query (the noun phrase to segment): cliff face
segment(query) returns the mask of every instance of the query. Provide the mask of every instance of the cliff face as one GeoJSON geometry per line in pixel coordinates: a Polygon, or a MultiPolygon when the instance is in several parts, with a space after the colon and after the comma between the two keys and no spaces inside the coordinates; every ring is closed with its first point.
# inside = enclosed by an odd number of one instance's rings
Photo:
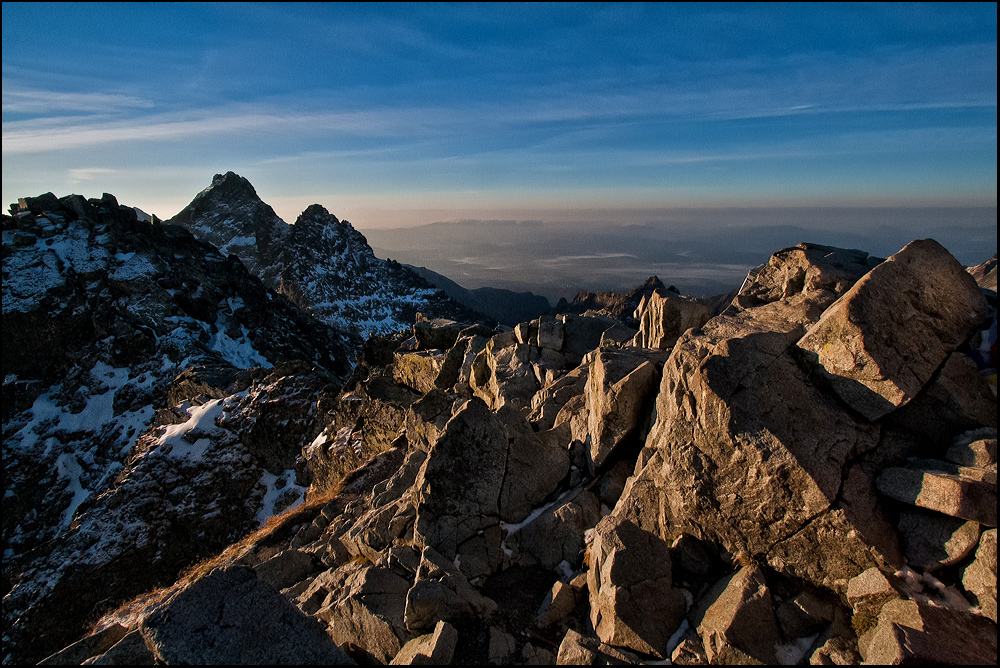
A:
{"type": "Polygon", "coordinates": [[[937,243],[921,239],[884,261],[859,252],[805,244],[780,251],[751,275],[730,306],[713,318],[705,307],[655,286],[638,300],[633,328],[604,314],[544,316],[503,333],[445,320],[417,322],[411,335],[371,337],[359,353],[355,370],[339,392],[300,391],[321,400],[302,458],[311,475],[310,500],[163,590],[106,616],[94,634],[67,648],[59,660],[101,655],[103,661],[242,662],[307,661],[401,663],[630,663],[667,657],[679,663],[993,662],[996,658],[996,448],[995,299],[937,243]],[[303,640],[293,648],[284,641],[292,627],[303,640]]]}

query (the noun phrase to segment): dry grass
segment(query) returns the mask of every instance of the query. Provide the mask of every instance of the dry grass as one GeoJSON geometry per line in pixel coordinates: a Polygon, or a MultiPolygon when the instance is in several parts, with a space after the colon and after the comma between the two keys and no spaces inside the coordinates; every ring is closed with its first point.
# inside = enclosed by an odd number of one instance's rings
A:
{"type": "Polygon", "coordinates": [[[869,630],[874,629],[878,621],[878,616],[874,614],[861,612],[852,616],[851,624],[856,634],[859,637],[869,630]]]}
{"type": "Polygon", "coordinates": [[[230,566],[246,556],[256,547],[269,540],[279,540],[292,538],[290,530],[305,521],[311,521],[320,509],[339,495],[340,485],[308,499],[301,505],[269,517],[261,527],[226,548],[218,554],[202,560],[182,570],[173,584],[143,593],[124,603],[113,611],[105,614],[92,626],[91,634],[117,623],[130,628],[134,627],[153,607],[169,598],[194,581],[206,575],[216,568],[230,566]]]}

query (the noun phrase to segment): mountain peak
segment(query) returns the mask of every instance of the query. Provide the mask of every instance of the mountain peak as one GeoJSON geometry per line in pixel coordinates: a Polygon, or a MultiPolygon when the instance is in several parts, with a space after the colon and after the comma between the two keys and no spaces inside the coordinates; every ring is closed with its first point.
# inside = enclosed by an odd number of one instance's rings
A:
{"type": "Polygon", "coordinates": [[[252,184],[244,177],[230,171],[224,174],[215,174],[210,185],[195,196],[191,203],[166,223],[179,225],[189,230],[197,237],[213,244],[225,255],[236,254],[253,274],[259,274],[260,270],[271,263],[281,241],[287,233],[288,227],[269,205],[261,200],[252,184]]]}
{"type": "Polygon", "coordinates": [[[260,199],[255,189],[248,179],[239,175],[232,171],[229,171],[224,174],[217,174],[213,177],[211,185],[200,193],[199,196],[205,195],[211,193],[216,197],[235,197],[250,200],[255,200],[259,201],[260,199]]]}
{"type": "Polygon", "coordinates": [[[296,225],[307,220],[311,221],[316,220],[324,222],[341,223],[339,219],[328,211],[325,207],[319,204],[312,204],[301,213],[296,221],[296,225]]]}

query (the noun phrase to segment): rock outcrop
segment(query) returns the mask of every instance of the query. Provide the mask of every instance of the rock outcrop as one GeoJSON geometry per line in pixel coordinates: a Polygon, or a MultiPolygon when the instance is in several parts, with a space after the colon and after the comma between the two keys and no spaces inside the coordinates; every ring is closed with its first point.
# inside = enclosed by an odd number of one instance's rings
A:
{"type": "MultiPolygon", "coordinates": [[[[496,330],[428,319],[406,334],[370,339],[342,388],[303,392],[317,398],[315,437],[300,447],[312,484],[308,499],[165,590],[105,616],[72,655],[112,660],[111,635],[144,656],[169,657],[151,638],[173,601],[216,589],[222,573],[236,580],[206,608],[245,599],[240,592],[276,589],[288,604],[282,618],[312,621],[348,658],[365,663],[633,663],[668,659],[676,663],[824,663],[996,661],[996,430],[982,409],[984,374],[961,372],[993,315],[976,300],[969,273],[959,271],[929,242],[917,242],[884,263],[859,252],[805,245],[780,252],[752,275],[724,313],[678,332],[676,342],[624,333],[608,314],[546,316],[496,330]],[[829,344],[883,355],[883,366],[911,380],[906,399],[874,413],[839,386],[848,379],[811,346],[823,332],[829,344]],[[898,296],[912,318],[932,321],[906,331],[907,350],[939,351],[907,358],[902,345],[882,345],[890,318],[853,317],[872,285],[898,296]],[[912,290],[923,263],[935,280],[922,303],[912,290]],[[923,401],[951,408],[907,414],[923,401]],[[828,333],[838,317],[847,323],[838,337],[828,333]]],[[[273,660],[270,648],[240,649],[221,643],[213,662],[273,660]]],[[[206,624],[205,637],[225,637],[238,631],[206,624]]]]}
{"type": "Polygon", "coordinates": [[[797,344],[825,373],[837,395],[868,420],[877,419],[908,402],[919,392],[952,351],[968,339],[985,317],[986,301],[975,281],[944,248],[931,239],[913,242],[863,277],[831,307],[797,344]]]}

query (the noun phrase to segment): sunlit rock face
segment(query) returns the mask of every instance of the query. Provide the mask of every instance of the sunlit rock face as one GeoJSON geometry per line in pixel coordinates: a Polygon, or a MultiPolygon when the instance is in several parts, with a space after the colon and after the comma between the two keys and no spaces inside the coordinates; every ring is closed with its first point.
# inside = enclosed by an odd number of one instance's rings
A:
{"type": "Polygon", "coordinates": [[[330,325],[367,337],[373,334],[386,334],[413,325],[418,312],[427,317],[448,317],[465,320],[476,319],[475,314],[460,306],[412,271],[396,262],[376,258],[364,235],[317,204],[309,206],[292,225],[285,224],[259,197],[248,180],[232,172],[214,177],[211,185],[196,196],[188,206],[167,222],[184,226],[198,238],[214,244],[225,254],[233,253],[268,287],[282,293],[298,306],[330,325]]]}

